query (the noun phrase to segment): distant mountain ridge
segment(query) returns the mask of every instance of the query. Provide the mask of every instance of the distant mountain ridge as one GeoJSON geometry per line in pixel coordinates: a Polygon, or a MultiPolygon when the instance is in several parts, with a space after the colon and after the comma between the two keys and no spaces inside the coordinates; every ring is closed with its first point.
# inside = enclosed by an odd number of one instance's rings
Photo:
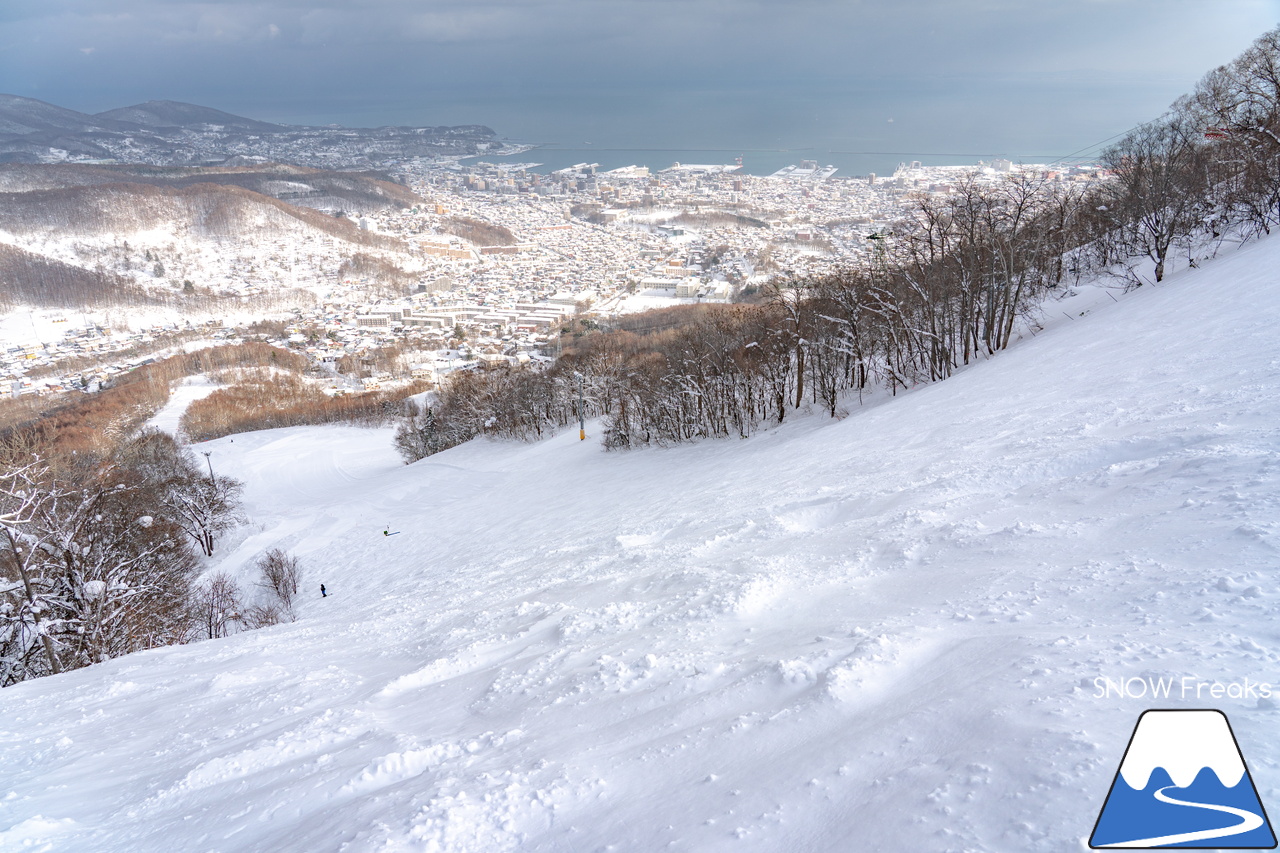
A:
{"type": "Polygon", "coordinates": [[[82,132],[98,130],[130,130],[109,117],[101,118],[60,107],[37,100],[14,95],[0,94],[0,136],[55,132],[82,132]]]}
{"type": "Polygon", "coordinates": [[[241,117],[215,109],[185,103],[166,100],[153,100],[145,103],[98,113],[93,118],[125,122],[152,128],[165,128],[172,127],[195,128],[212,125],[219,125],[259,132],[279,132],[287,130],[286,126],[241,117]]]}
{"type": "Polygon", "coordinates": [[[415,127],[349,128],[282,125],[239,116],[212,108],[168,100],[155,100],[90,115],[19,95],[0,94],[0,163],[113,162],[158,165],[221,165],[229,162],[270,161],[328,169],[375,168],[394,160],[416,157],[459,157],[499,151],[504,147],[492,129],[480,125],[415,127]]]}

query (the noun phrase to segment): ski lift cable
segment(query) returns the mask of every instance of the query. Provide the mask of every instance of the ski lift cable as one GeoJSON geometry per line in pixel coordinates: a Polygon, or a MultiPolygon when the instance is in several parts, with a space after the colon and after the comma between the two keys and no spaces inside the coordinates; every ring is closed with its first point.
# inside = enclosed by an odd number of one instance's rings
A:
{"type": "Polygon", "coordinates": [[[1074,158],[1078,155],[1096,148],[1121,137],[1131,132],[1155,123],[1162,119],[1163,115],[1120,132],[1100,141],[1084,147],[1061,157],[1057,160],[1053,161],[1050,165],[1056,165],[1061,163],[1066,160],[1074,158]]]}

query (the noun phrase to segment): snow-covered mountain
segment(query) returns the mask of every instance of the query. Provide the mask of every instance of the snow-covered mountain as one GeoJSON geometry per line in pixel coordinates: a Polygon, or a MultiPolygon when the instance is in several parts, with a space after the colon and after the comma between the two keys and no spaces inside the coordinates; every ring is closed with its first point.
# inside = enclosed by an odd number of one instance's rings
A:
{"type": "Polygon", "coordinates": [[[125,132],[138,129],[132,125],[123,123],[108,116],[91,116],[34,99],[0,93],[0,135],[23,135],[35,133],[78,133],[112,131],[125,132]]]}
{"type": "Polygon", "coordinates": [[[1159,711],[1146,714],[1139,723],[1119,771],[1130,788],[1138,790],[1146,788],[1152,772],[1159,766],[1167,771],[1173,784],[1181,788],[1189,787],[1204,768],[1212,770],[1221,784],[1233,788],[1246,773],[1225,716],[1212,710],[1191,710],[1177,713],[1159,711]]]}
{"type": "Polygon", "coordinates": [[[1055,306],[1063,322],[950,379],[859,409],[841,421],[805,417],[754,438],[610,455],[572,430],[534,445],[475,441],[407,467],[398,462],[387,431],[305,428],[241,435],[201,445],[217,470],[243,478],[252,521],[214,560],[250,583],[249,566],[266,548],[285,547],[304,561],[307,594],[296,623],[191,646],[156,650],[0,691],[0,850],[144,851],[1056,851],[1084,849],[1139,713],[1150,707],[1220,708],[1228,714],[1264,805],[1280,793],[1280,712],[1257,684],[1280,682],[1276,576],[1280,493],[1280,241],[1269,240],[1086,311],[1079,296],[1055,306]],[[1178,686],[1157,700],[1137,687],[1156,677],[1178,686]]]}

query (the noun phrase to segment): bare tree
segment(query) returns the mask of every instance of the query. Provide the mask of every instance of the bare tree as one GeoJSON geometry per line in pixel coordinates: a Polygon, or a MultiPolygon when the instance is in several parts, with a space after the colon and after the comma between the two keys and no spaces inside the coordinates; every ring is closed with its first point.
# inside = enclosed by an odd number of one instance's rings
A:
{"type": "Polygon", "coordinates": [[[257,585],[266,592],[266,599],[244,609],[242,620],[246,628],[254,629],[297,620],[293,607],[301,579],[301,567],[297,558],[280,549],[276,548],[265,553],[255,562],[260,576],[257,585]]]}
{"type": "Polygon", "coordinates": [[[1122,249],[1147,256],[1155,265],[1155,281],[1162,281],[1170,253],[1194,236],[1208,211],[1208,159],[1203,135],[1185,116],[1171,113],[1130,131],[1122,140],[1103,151],[1102,158],[1116,178],[1104,184],[1103,195],[1113,237],[1120,241],[1122,249]]]}
{"type": "Polygon", "coordinates": [[[238,499],[243,485],[231,477],[197,475],[169,482],[164,493],[163,505],[170,512],[171,518],[199,545],[205,556],[212,556],[217,536],[245,520],[239,509],[238,499]]]}
{"type": "Polygon", "coordinates": [[[301,578],[301,568],[297,558],[276,547],[260,557],[257,563],[261,577],[259,585],[264,587],[278,600],[285,610],[291,613],[294,599],[297,594],[301,578]]]}
{"type": "Polygon", "coordinates": [[[192,602],[192,617],[193,627],[199,639],[219,639],[230,635],[235,627],[242,619],[242,607],[239,588],[232,577],[224,572],[216,572],[207,578],[197,589],[192,602]]]}
{"type": "Polygon", "coordinates": [[[6,458],[0,461],[0,523],[3,533],[0,543],[0,603],[0,687],[37,675],[61,672],[61,667],[48,628],[47,615],[51,608],[44,587],[32,581],[37,571],[38,547],[26,536],[26,528],[39,511],[39,505],[48,498],[36,485],[37,479],[47,474],[47,468],[36,458],[23,464],[18,461],[25,447],[15,447],[12,443],[4,448],[6,458]],[[43,661],[37,656],[43,651],[43,661]]]}
{"type": "Polygon", "coordinates": [[[266,602],[253,605],[245,609],[241,620],[246,629],[253,630],[269,627],[286,622],[294,621],[293,617],[277,602],[266,602]]]}

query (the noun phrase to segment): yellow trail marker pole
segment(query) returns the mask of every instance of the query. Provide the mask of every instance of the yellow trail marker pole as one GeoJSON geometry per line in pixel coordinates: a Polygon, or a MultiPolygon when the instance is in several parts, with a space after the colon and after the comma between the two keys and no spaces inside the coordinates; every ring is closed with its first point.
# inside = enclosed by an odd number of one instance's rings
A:
{"type": "Polygon", "coordinates": [[[580,442],[586,438],[583,393],[583,376],[579,373],[575,373],[577,381],[578,401],[578,412],[580,424],[580,442]]]}

